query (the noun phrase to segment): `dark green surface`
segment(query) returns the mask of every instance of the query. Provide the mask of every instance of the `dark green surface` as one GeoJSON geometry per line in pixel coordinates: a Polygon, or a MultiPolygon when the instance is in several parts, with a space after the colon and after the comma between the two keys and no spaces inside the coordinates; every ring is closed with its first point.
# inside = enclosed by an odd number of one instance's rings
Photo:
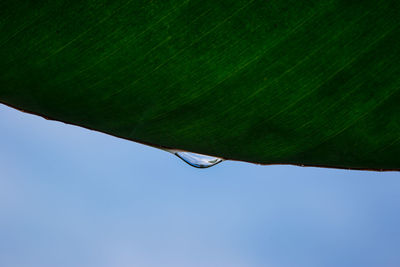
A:
{"type": "Polygon", "coordinates": [[[141,1],[137,0],[41,1],[1,0],[0,5],[0,102],[33,113],[140,142],[219,156],[224,158],[268,164],[283,163],[363,169],[400,169],[400,3],[396,0],[326,0],[263,0],[197,0],[183,1],[165,0],[141,1]]]}

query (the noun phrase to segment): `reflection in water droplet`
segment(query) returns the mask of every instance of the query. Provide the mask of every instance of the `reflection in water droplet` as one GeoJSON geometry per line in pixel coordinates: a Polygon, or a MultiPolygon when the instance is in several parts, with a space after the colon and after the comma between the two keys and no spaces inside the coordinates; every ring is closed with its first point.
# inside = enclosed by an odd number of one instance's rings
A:
{"type": "Polygon", "coordinates": [[[199,154],[190,152],[175,150],[165,150],[167,151],[174,154],[175,155],[191,166],[198,168],[206,168],[211,167],[223,161],[223,159],[216,157],[199,154]]]}

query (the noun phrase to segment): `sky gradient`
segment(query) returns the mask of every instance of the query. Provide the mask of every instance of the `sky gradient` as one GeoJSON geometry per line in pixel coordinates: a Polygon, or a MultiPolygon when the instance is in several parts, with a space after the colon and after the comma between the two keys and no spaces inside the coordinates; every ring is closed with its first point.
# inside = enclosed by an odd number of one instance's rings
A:
{"type": "Polygon", "coordinates": [[[96,132],[31,115],[0,105],[0,266],[9,267],[168,267],[200,266],[217,267],[395,267],[400,266],[400,172],[371,172],[288,166],[261,166],[247,163],[227,161],[208,169],[197,169],[189,166],[170,153],[96,132]]]}

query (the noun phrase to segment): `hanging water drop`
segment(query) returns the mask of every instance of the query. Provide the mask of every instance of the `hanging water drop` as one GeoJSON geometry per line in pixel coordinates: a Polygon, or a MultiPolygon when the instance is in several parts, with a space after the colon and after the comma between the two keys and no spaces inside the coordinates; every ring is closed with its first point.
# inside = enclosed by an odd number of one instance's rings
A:
{"type": "Polygon", "coordinates": [[[206,155],[189,152],[177,150],[173,150],[167,149],[165,150],[175,155],[186,163],[193,167],[200,168],[208,168],[214,166],[219,163],[220,163],[225,160],[220,158],[206,155]]]}

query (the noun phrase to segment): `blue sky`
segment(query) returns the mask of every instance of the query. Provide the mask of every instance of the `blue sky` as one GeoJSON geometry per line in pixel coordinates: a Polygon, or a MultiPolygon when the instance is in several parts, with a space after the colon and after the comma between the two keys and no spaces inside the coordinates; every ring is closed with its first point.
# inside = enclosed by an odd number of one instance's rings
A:
{"type": "Polygon", "coordinates": [[[215,267],[344,267],[349,266],[400,267],[400,172],[385,173],[286,166],[261,166],[239,162],[225,162],[208,169],[194,169],[167,152],[92,131],[31,115],[0,105],[0,267],[115,267],[198,266],[215,267]]]}

